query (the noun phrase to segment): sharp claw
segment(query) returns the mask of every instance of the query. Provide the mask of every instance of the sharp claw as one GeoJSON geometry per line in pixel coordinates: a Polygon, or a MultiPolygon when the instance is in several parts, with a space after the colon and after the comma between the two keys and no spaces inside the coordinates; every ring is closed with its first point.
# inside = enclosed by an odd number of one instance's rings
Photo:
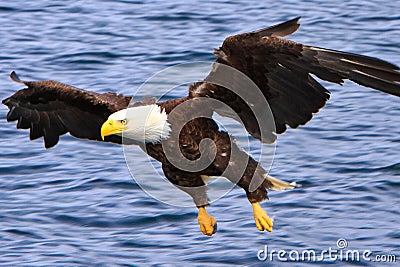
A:
{"type": "Polygon", "coordinates": [[[257,229],[261,231],[263,231],[265,230],[269,232],[272,232],[273,223],[272,221],[267,214],[261,207],[259,203],[252,203],[254,215],[254,217],[257,229]]]}
{"type": "Polygon", "coordinates": [[[260,231],[263,231],[264,230],[259,221],[257,220],[255,220],[257,229],[260,231]]]}
{"type": "Polygon", "coordinates": [[[206,213],[204,208],[199,208],[199,212],[198,221],[200,228],[201,232],[205,235],[210,236],[217,232],[217,224],[215,218],[211,216],[206,213]]]}
{"type": "Polygon", "coordinates": [[[207,222],[201,221],[203,222],[199,222],[201,232],[205,235],[210,236],[217,232],[217,226],[216,222],[207,222]]]}
{"type": "Polygon", "coordinates": [[[267,215],[266,219],[265,217],[267,224],[270,225],[268,226],[272,228],[273,226],[273,222],[269,216],[267,215]]]}
{"type": "Polygon", "coordinates": [[[272,232],[272,227],[267,223],[266,218],[264,218],[264,217],[260,219],[262,225],[264,230],[266,230],[270,232],[272,232]]]}
{"type": "Polygon", "coordinates": [[[217,224],[216,221],[213,227],[213,231],[212,234],[215,234],[217,231],[217,224]]]}
{"type": "Polygon", "coordinates": [[[200,224],[199,222],[201,232],[204,234],[206,234],[206,229],[203,224],[200,224]]]}

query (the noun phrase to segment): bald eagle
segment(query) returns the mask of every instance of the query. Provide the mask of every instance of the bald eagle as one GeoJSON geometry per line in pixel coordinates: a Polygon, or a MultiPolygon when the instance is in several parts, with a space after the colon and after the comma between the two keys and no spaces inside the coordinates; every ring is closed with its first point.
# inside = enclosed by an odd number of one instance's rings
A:
{"type": "MultiPolygon", "coordinates": [[[[198,209],[198,221],[202,234],[210,236],[216,232],[216,220],[206,212],[208,201],[206,193],[205,178],[212,176],[223,176],[243,188],[252,207],[256,226],[259,231],[272,231],[273,222],[262,208],[259,202],[267,200],[267,189],[291,189],[297,185],[271,177],[260,164],[238,146],[228,133],[220,129],[212,117],[215,109],[203,106],[197,100],[203,98],[214,99],[228,106],[237,114],[249,134],[262,141],[263,130],[258,125],[257,118],[250,107],[259,104],[246,102],[233,91],[205,79],[190,85],[188,95],[182,98],[159,102],[148,100],[141,102],[130,104],[131,97],[111,92],[100,94],[83,90],[53,80],[35,81],[23,81],[13,71],[10,76],[13,81],[24,84],[27,88],[19,91],[1,102],[9,108],[6,121],[17,121],[17,128],[30,129],[30,139],[44,138],[44,147],[49,148],[58,143],[60,135],[68,133],[77,138],[109,142],[120,144],[125,142],[141,146],[153,158],[161,163],[164,174],[170,182],[190,195],[198,209]],[[187,160],[195,161],[210,150],[215,150],[210,164],[201,170],[191,171],[177,167],[166,156],[166,149],[176,146],[187,160]],[[230,166],[234,166],[238,161],[247,163],[238,180],[234,180],[235,166],[228,172],[224,171],[230,166]],[[206,115],[186,121],[188,115],[202,109],[206,115]],[[171,115],[176,107],[190,101],[184,111],[176,112],[175,117],[171,115]],[[250,189],[251,180],[255,178],[262,180],[256,188],[250,189]],[[201,146],[202,139],[212,140],[211,145],[201,146]],[[182,121],[186,123],[181,127],[177,126],[182,121]],[[234,159],[233,154],[240,156],[234,159]]],[[[274,128],[265,131],[271,136],[285,132],[287,126],[294,128],[307,123],[325,104],[330,96],[330,92],[321,85],[314,77],[330,82],[341,84],[347,79],[364,86],[400,97],[400,68],[381,59],[312,46],[305,45],[281,38],[295,32],[299,28],[298,17],[286,22],[258,30],[228,37],[219,49],[215,49],[216,63],[233,68],[251,79],[266,99],[273,114],[274,128]]],[[[213,68],[208,77],[218,74],[219,68],[213,68]]],[[[256,93],[250,88],[244,88],[249,95],[256,93]]]]}

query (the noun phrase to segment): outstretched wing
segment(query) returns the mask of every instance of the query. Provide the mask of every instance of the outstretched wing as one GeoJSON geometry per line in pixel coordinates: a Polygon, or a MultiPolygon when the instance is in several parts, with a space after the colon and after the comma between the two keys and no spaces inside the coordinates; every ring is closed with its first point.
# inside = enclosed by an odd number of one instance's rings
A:
{"type": "MultiPolygon", "coordinates": [[[[18,121],[17,128],[30,129],[30,139],[32,140],[43,137],[46,149],[58,144],[59,136],[69,132],[74,137],[101,141],[100,128],[110,114],[124,108],[129,104],[131,97],[127,97],[113,93],[96,94],[54,81],[21,81],[14,71],[10,76],[13,81],[24,84],[28,88],[20,90],[10,97],[1,102],[10,109],[7,115],[7,121],[18,121]]],[[[121,136],[113,135],[105,138],[105,141],[117,143],[121,143],[121,136]]]]}
{"type": "MultiPolygon", "coordinates": [[[[286,129],[286,125],[295,128],[308,122],[317,111],[324,106],[330,95],[328,91],[309,74],[313,74],[322,80],[342,84],[345,78],[361,85],[379,90],[393,95],[400,96],[400,76],[399,67],[385,61],[375,58],[354,54],[305,45],[280,38],[296,31],[299,26],[297,18],[287,22],[271,27],[248,33],[241,34],[229,37],[224,41],[222,47],[214,52],[217,57],[217,62],[233,67],[246,75],[257,85],[268,102],[274,117],[276,129],[276,133],[283,133],[286,129]]],[[[248,132],[255,137],[260,139],[260,130],[255,117],[244,101],[232,92],[223,87],[204,82],[193,84],[189,91],[191,97],[211,97],[221,101],[230,106],[239,116],[248,132]]],[[[211,72],[210,76],[214,75],[213,71],[219,71],[217,68],[211,72]]]]}

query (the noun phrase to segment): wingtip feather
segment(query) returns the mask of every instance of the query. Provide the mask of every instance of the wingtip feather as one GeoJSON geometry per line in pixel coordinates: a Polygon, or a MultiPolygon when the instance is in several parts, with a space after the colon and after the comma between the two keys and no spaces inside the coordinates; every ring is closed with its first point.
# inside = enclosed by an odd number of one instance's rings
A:
{"type": "Polygon", "coordinates": [[[276,37],[283,37],[291,34],[297,31],[300,26],[299,21],[301,17],[299,16],[297,17],[292,19],[272,26],[255,31],[254,33],[261,37],[267,36],[276,37]]]}
{"type": "Polygon", "coordinates": [[[10,75],[11,80],[12,80],[19,83],[23,83],[23,82],[16,73],[15,71],[12,71],[10,75]]]}

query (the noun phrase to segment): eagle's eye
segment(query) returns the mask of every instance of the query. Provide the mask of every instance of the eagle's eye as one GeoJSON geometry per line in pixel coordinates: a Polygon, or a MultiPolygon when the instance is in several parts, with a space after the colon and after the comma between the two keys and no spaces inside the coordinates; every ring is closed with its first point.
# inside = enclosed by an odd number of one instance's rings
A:
{"type": "Polygon", "coordinates": [[[122,122],[121,123],[124,125],[126,125],[127,122],[126,119],[124,119],[120,121],[122,122]]]}

